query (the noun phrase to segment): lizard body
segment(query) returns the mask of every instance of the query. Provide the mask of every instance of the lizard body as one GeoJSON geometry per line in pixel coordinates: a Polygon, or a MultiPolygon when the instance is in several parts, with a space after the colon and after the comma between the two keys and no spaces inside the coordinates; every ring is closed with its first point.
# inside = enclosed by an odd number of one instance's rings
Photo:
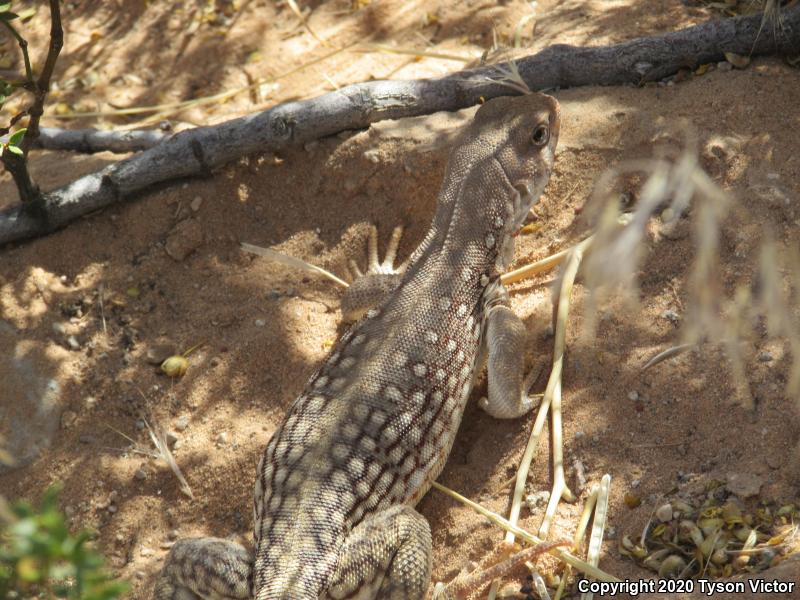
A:
{"type": "MultiPolygon", "coordinates": [[[[429,587],[431,539],[428,523],[413,508],[443,469],[473,385],[488,357],[490,397],[482,403],[490,414],[507,418],[522,415],[532,407],[523,383],[524,326],[511,311],[498,275],[513,257],[514,236],[549,178],[559,129],[559,104],[548,96],[533,94],[494,100],[481,107],[453,146],[431,228],[401,273],[368,274],[387,294],[342,336],[289,411],[267,445],[257,471],[254,499],[255,549],[252,554],[240,546],[214,538],[181,540],[173,548],[156,585],[155,600],[254,598],[258,600],[376,599],[423,599],[429,587]]],[[[352,314],[363,312],[369,295],[354,284],[342,307],[352,314]]]]}

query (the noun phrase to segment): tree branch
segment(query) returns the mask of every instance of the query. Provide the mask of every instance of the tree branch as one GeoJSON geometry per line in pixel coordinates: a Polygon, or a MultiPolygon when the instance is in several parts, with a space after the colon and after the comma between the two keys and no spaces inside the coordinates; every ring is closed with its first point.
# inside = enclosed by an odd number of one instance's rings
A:
{"type": "Polygon", "coordinates": [[[85,129],[68,129],[43,127],[40,131],[40,136],[34,143],[34,148],[39,148],[51,150],[65,150],[86,153],[91,153],[107,151],[118,153],[136,152],[149,149],[172,135],[171,133],[157,129],[149,130],[115,131],[111,130],[85,129]]]}
{"type": "Polygon", "coordinates": [[[59,0],[49,0],[51,21],[50,41],[44,66],[35,85],[34,94],[34,102],[29,111],[30,118],[26,133],[21,142],[20,147],[26,156],[32,144],[39,136],[39,122],[44,110],[44,103],[50,88],[50,80],[59,54],[63,46],[63,31],[61,21],[59,0]]]}
{"type": "Polygon", "coordinates": [[[0,155],[0,160],[10,173],[17,187],[20,199],[24,203],[38,201],[41,196],[40,190],[30,176],[27,164],[28,153],[33,143],[39,136],[39,122],[44,110],[44,103],[49,90],[50,80],[59,53],[63,45],[63,32],[61,22],[59,0],[50,0],[51,31],[48,52],[44,66],[38,80],[34,79],[27,50],[28,43],[8,22],[2,21],[18,41],[23,53],[26,72],[26,80],[23,87],[34,95],[34,100],[29,109],[12,119],[11,126],[24,114],[29,115],[29,120],[27,130],[18,147],[22,151],[22,155],[6,152],[0,155]]]}
{"type": "MultiPolygon", "coordinates": [[[[316,98],[278,105],[271,109],[212,126],[184,131],[139,154],[114,164],[42,196],[41,202],[14,207],[0,213],[0,244],[40,235],[59,228],[82,215],[127,198],[159,182],[202,175],[249,154],[273,151],[343,131],[363,128],[376,121],[462,109],[484,100],[512,92],[496,80],[511,68],[508,64],[481,67],[430,80],[400,81],[374,81],[351,85],[316,98]]],[[[570,86],[635,84],[662,79],[682,68],[723,60],[726,52],[753,56],[789,50],[789,46],[800,47],[800,5],[783,11],[782,27],[772,31],[761,29],[761,15],[713,21],[660,36],[641,38],[611,46],[586,48],[557,45],[516,61],[517,70],[530,89],[539,90],[570,86]]]]}

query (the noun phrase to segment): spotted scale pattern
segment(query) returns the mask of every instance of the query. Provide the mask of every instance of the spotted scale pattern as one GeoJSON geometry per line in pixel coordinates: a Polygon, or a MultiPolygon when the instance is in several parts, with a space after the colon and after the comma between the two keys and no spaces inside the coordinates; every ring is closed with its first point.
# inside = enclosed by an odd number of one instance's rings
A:
{"type": "Polygon", "coordinates": [[[392,272],[387,296],[342,336],[300,395],[265,448],[258,469],[254,493],[255,551],[250,573],[255,600],[316,600],[320,598],[423,599],[430,575],[430,532],[423,518],[412,509],[440,473],[450,451],[475,378],[486,359],[486,315],[498,298],[498,269],[503,268],[508,244],[548,177],[558,132],[558,105],[552,98],[539,95],[494,100],[481,108],[452,151],[432,226],[400,276],[392,272]],[[550,141],[544,145],[533,144],[531,132],[536,128],[548,127],[550,141]]]}

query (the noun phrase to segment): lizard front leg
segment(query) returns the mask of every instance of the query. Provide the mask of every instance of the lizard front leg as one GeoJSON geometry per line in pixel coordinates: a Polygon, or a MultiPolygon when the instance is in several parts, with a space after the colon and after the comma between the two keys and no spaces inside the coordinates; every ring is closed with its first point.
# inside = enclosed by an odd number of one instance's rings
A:
{"type": "Polygon", "coordinates": [[[372,225],[368,242],[368,265],[366,273],[362,273],[355,261],[351,261],[350,266],[354,276],[354,280],[343,296],[341,302],[342,313],[345,321],[354,321],[361,317],[367,310],[377,305],[398,286],[404,270],[404,265],[395,268],[394,262],[403,230],[401,226],[395,227],[392,233],[383,262],[379,262],[377,246],[377,229],[372,225]]]}
{"type": "Polygon", "coordinates": [[[326,600],[424,600],[431,578],[431,533],[427,521],[411,507],[406,505],[396,505],[368,517],[351,531],[339,554],[339,560],[327,592],[322,598],[326,600]]]}
{"type": "Polygon", "coordinates": [[[491,292],[486,311],[486,330],[484,340],[488,354],[487,372],[488,376],[488,397],[480,400],[479,404],[488,413],[496,418],[518,418],[534,408],[535,402],[528,394],[532,382],[529,377],[524,377],[524,358],[527,333],[522,322],[510,307],[505,289],[499,283],[496,288],[491,292]]]}
{"type": "Polygon", "coordinates": [[[188,538],[177,541],[171,549],[157,580],[153,596],[154,600],[246,600],[252,598],[252,554],[241,545],[222,539],[210,538],[188,538]]]}

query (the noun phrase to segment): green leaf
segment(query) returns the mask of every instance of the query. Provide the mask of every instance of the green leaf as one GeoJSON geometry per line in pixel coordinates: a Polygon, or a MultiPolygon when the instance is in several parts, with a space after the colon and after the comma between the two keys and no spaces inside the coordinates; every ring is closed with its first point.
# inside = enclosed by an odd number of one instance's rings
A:
{"type": "Polygon", "coordinates": [[[10,145],[8,148],[9,151],[15,154],[22,156],[24,153],[19,147],[10,145]]]}
{"type": "MultiPolygon", "coordinates": [[[[13,133],[9,138],[8,144],[14,146],[18,146],[21,141],[26,133],[28,128],[21,128],[13,133]]],[[[51,508],[47,504],[47,499],[43,500],[43,509],[51,508]]]]}
{"type": "Polygon", "coordinates": [[[0,13],[4,13],[9,11],[11,6],[11,2],[5,2],[1,4],[0,5],[0,13]]]}
{"type": "Polygon", "coordinates": [[[36,14],[37,10],[36,8],[32,8],[25,10],[18,13],[19,19],[22,21],[26,21],[33,17],[36,14]]]}

